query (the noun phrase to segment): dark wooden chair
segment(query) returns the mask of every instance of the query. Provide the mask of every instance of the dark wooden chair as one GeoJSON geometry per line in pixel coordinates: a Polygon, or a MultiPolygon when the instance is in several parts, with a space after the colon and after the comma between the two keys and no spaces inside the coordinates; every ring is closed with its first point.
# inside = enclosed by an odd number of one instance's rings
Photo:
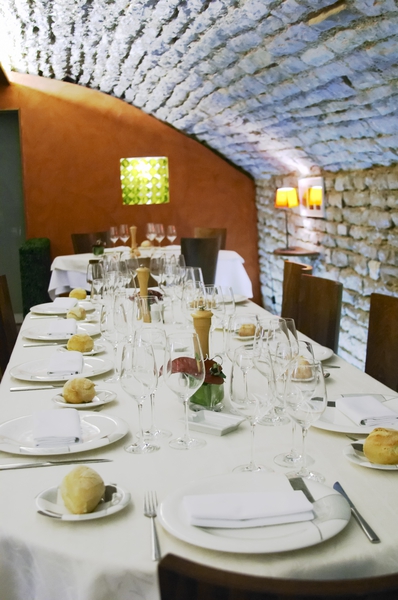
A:
{"type": "Polygon", "coordinates": [[[309,580],[283,579],[239,574],[201,565],[169,553],[158,564],[158,572],[161,600],[317,600],[396,600],[398,592],[398,574],[348,580],[309,580]]]}
{"type": "Polygon", "coordinates": [[[313,339],[316,342],[337,352],[339,336],[342,298],[343,287],[341,283],[328,279],[312,276],[314,275],[302,275],[300,283],[299,310],[298,318],[296,324],[297,330],[313,339]]]}
{"type": "Polygon", "coordinates": [[[84,253],[92,253],[92,248],[97,242],[99,240],[107,247],[111,247],[111,243],[109,231],[99,231],[101,232],[85,233],[72,233],[71,236],[74,252],[75,254],[84,253]]]}
{"type": "Polygon", "coordinates": [[[398,392],[398,298],[391,296],[375,293],[371,295],[365,368],[365,372],[384,384],[398,392]]]}
{"type": "Polygon", "coordinates": [[[1,274],[0,279],[0,373],[3,374],[9,361],[18,334],[8,286],[6,276],[1,274]]]}
{"type": "Polygon", "coordinates": [[[303,274],[312,275],[312,266],[286,260],[284,263],[283,288],[282,300],[281,317],[294,319],[296,325],[297,325],[299,312],[299,299],[301,276],[303,274]]]}
{"type": "Polygon", "coordinates": [[[220,249],[225,249],[226,245],[227,229],[225,228],[218,228],[198,227],[194,227],[194,238],[219,237],[220,239],[220,249]]]}
{"type": "Polygon", "coordinates": [[[218,254],[220,247],[220,237],[209,237],[207,238],[181,238],[181,253],[184,257],[187,266],[198,267],[202,268],[204,283],[208,285],[214,284],[217,266],[218,254]]]}

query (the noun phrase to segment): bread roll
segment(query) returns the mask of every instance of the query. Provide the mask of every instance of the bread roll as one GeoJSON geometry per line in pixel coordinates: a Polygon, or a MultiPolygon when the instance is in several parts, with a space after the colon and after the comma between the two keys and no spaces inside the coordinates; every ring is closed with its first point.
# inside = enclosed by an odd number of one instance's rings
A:
{"type": "Polygon", "coordinates": [[[61,483],[60,490],[62,498],[67,509],[74,514],[83,514],[92,512],[96,508],[104,494],[105,488],[104,482],[98,473],[89,467],[81,465],[75,468],[65,476],[61,483]]]}
{"type": "Polygon", "coordinates": [[[145,240],[141,243],[141,247],[152,247],[152,245],[150,241],[149,240],[145,240]]]}
{"type": "Polygon", "coordinates": [[[67,350],[73,351],[86,352],[90,352],[94,347],[94,342],[92,338],[87,334],[75,334],[67,341],[67,350]]]}
{"type": "Polygon", "coordinates": [[[310,362],[305,358],[300,356],[297,360],[297,365],[293,373],[292,377],[295,379],[300,379],[307,380],[313,377],[313,372],[311,368],[309,368],[310,362]]]}
{"type": "Polygon", "coordinates": [[[84,308],[77,306],[75,306],[69,310],[67,314],[67,318],[73,318],[77,320],[84,320],[86,317],[86,312],[84,308]]]}
{"type": "Polygon", "coordinates": [[[365,455],[371,463],[382,464],[391,465],[398,464],[398,432],[397,430],[378,427],[371,432],[365,440],[363,449],[365,455]]]}
{"type": "Polygon", "coordinates": [[[244,324],[240,326],[238,333],[239,336],[242,337],[254,336],[255,334],[256,328],[255,324],[249,324],[251,323],[247,324],[244,324]]]}
{"type": "Polygon", "coordinates": [[[62,394],[65,402],[73,404],[79,404],[84,403],[91,402],[95,395],[95,384],[90,380],[86,378],[79,377],[67,381],[64,385],[62,394]]]}
{"type": "Polygon", "coordinates": [[[69,293],[69,297],[78,299],[79,300],[85,300],[87,296],[87,294],[85,290],[81,288],[75,288],[69,293]]]}

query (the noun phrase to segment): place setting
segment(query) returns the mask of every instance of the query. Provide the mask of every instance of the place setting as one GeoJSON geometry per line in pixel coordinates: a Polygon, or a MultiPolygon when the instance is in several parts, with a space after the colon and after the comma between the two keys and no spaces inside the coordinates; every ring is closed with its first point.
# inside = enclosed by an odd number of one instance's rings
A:
{"type": "Polygon", "coordinates": [[[84,322],[78,322],[74,319],[57,319],[36,325],[22,330],[22,334],[25,339],[40,342],[49,342],[54,343],[67,342],[73,335],[80,334],[90,335],[90,337],[94,337],[100,335],[100,329],[99,324],[84,322]]]}

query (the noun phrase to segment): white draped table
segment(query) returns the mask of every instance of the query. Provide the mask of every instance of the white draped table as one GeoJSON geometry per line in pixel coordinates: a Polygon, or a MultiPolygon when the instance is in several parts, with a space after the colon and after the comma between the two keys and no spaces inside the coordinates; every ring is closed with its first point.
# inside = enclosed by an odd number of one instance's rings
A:
{"type": "MultiPolygon", "coordinates": [[[[60,256],[56,257],[51,266],[51,277],[48,290],[51,299],[74,288],[79,287],[90,290],[86,280],[86,272],[89,259],[99,258],[89,253],[87,254],[79,254],[60,256]]],[[[239,254],[234,251],[228,250],[220,250],[219,253],[216,274],[215,283],[222,286],[231,287],[236,295],[252,298],[253,294],[251,281],[244,267],[244,260],[239,254]]],[[[166,246],[156,250],[156,256],[163,252],[167,255],[173,254],[180,255],[180,246],[166,246]]],[[[140,249],[142,256],[150,256],[150,251],[146,249],[140,249]]],[[[116,251],[130,250],[126,247],[115,248],[116,251]]]]}
{"type": "MultiPolygon", "coordinates": [[[[125,510],[106,518],[82,522],[63,522],[37,514],[34,498],[43,490],[57,485],[73,467],[67,466],[6,471],[0,471],[0,594],[1,600],[159,600],[156,565],[151,559],[150,521],[143,516],[143,497],[146,490],[156,490],[160,501],[183,485],[205,478],[231,473],[234,466],[249,461],[249,426],[244,422],[237,430],[222,437],[194,432],[208,442],[203,449],[191,451],[173,451],[164,440],[159,452],[146,455],[130,455],[122,447],[131,440],[137,429],[137,405],[117,384],[104,383],[107,375],[95,377],[98,388],[115,390],[117,400],[104,407],[101,414],[118,415],[128,423],[130,431],[126,438],[106,447],[85,453],[84,457],[109,457],[113,462],[92,465],[107,483],[116,483],[131,493],[132,502],[125,510]]],[[[344,434],[325,431],[311,427],[307,439],[308,452],[316,459],[315,468],[326,476],[326,485],[331,486],[338,479],[381,539],[381,544],[371,544],[353,519],[339,534],[320,544],[300,550],[266,554],[223,553],[205,549],[183,542],[169,534],[158,524],[162,554],[175,553],[197,562],[232,571],[277,577],[322,579],[360,577],[396,572],[398,568],[397,472],[368,469],[351,464],[342,453],[349,441],[344,434]]],[[[27,385],[11,378],[10,368],[34,359],[49,357],[56,350],[52,347],[23,347],[23,335],[27,328],[46,322],[27,315],[8,367],[0,386],[0,423],[29,414],[41,409],[65,410],[56,406],[51,399],[58,390],[43,390],[10,392],[10,386],[27,385]]],[[[330,369],[331,375],[327,382],[329,400],[333,400],[341,393],[379,393],[393,396],[392,391],[334,355],[326,362],[341,368],[330,369]]],[[[256,452],[258,460],[282,473],[287,471],[273,463],[274,456],[291,448],[291,426],[256,428],[256,452]]],[[[160,379],[156,400],[157,425],[170,430],[175,434],[182,432],[182,407],[160,379]]],[[[14,456],[0,451],[0,464],[41,460],[30,456],[14,456]]],[[[238,307],[239,311],[265,312],[253,303],[238,307]]],[[[225,370],[228,376],[229,367],[226,359],[225,370]]]]}

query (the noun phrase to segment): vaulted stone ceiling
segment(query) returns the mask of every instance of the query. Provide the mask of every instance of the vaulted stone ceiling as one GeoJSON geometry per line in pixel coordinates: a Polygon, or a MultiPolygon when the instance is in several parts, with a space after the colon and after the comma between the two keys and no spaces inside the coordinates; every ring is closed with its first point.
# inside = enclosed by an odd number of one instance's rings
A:
{"type": "Polygon", "coordinates": [[[373,165],[390,165],[398,162],[398,5],[392,0],[257,0],[0,0],[0,58],[5,66],[16,71],[71,81],[113,95],[124,100],[206,144],[256,178],[281,173],[315,173],[319,168],[330,171],[367,168],[373,165]]]}

